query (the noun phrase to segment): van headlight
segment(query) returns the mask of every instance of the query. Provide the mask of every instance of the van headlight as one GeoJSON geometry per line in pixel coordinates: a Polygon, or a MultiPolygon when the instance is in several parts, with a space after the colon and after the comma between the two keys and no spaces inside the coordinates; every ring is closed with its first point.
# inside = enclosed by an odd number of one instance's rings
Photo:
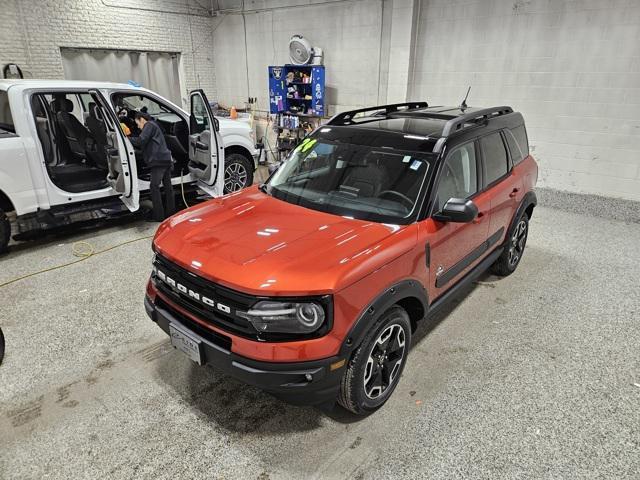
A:
{"type": "Polygon", "coordinates": [[[249,320],[258,332],[291,333],[310,333],[316,331],[324,324],[326,316],[323,308],[320,304],[313,302],[289,302],[259,301],[248,312],[237,312],[238,315],[249,320]]]}

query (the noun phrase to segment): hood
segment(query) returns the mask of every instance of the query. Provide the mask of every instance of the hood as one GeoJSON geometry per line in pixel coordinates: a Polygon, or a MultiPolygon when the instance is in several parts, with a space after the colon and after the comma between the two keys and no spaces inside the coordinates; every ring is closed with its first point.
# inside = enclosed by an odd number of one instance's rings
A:
{"type": "Polygon", "coordinates": [[[276,199],[260,191],[254,186],[237,193],[209,201],[186,210],[164,222],[159,228],[154,241],[156,251],[170,260],[200,276],[234,289],[255,295],[312,295],[336,292],[369,274],[411,249],[416,243],[416,229],[412,226],[389,225],[351,219],[308,209],[276,199]]]}
{"type": "Polygon", "coordinates": [[[244,121],[242,120],[235,120],[228,118],[220,117],[216,117],[219,122],[221,135],[236,134],[246,136],[251,134],[252,130],[249,124],[249,120],[244,121]]]}

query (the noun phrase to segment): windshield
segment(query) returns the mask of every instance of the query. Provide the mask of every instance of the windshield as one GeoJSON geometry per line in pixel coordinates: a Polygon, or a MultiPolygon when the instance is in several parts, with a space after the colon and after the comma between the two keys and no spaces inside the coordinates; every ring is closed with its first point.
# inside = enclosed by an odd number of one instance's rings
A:
{"type": "Polygon", "coordinates": [[[0,90],[0,129],[8,132],[15,133],[15,128],[12,117],[9,102],[7,91],[3,90],[0,90]]]}
{"type": "Polygon", "coordinates": [[[132,111],[138,111],[146,113],[153,116],[159,116],[165,114],[170,114],[173,112],[150,97],[139,95],[132,95],[118,94],[114,96],[118,110],[125,109],[132,111]]]}
{"type": "Polygon", "coordinates": [[[330,141],[322,138],[307,138],[295,149],[286,161],[271,178],[267,186],[267,193],[282,200],[309,208],[359,219],[388,223],[409,223],[415,211],[418,198],[430,167],[429,154],[401,151],[389,148],[330,141]]]}

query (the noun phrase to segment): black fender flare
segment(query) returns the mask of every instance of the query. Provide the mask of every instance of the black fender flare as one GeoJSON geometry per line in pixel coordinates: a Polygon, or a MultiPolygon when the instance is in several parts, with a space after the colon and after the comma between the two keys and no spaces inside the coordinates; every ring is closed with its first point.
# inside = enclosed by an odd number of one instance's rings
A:
{"type": "Polygon", "coordinates": [[[407,279],[394,284],[386,289],[381,293],[362,311],[343,342],[339,354],[342,357],[349,357],[354,349],[358,347],[371,327],[390,307],[404,299],[410,298],[417,298],[421,304],[425,317],[429,307],[427,292],[421,282],[415,279],[407,279]]]}
{"type": "Polygon", "coordinates": [[[512,219],[506,234],[505,241],[506,242],[514,228],[517,220],[527,208],[529,208],[531,205],[536,206],[537,204],[537,197],[534,191],[530,191],[525,194],[512,219]]]}

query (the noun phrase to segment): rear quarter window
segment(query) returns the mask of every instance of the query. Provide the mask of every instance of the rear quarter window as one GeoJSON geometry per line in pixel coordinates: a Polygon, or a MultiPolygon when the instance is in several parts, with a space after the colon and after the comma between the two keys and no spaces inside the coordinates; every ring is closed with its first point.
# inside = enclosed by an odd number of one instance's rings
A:
{"type": "Polygon", "coordinates": [[[15,133],[15,128],[12,116],[7,92],[3,90],[0,90],[0,129],[6,132],[15,133]]]}
{"type": "Polygon", "coordinates": [[[519,163],[529,155],[529,151],[528,140],[526,130],[524,125],[521,125],[512,129],[505,129],[505,135],[514,165],[519,163]]]}

